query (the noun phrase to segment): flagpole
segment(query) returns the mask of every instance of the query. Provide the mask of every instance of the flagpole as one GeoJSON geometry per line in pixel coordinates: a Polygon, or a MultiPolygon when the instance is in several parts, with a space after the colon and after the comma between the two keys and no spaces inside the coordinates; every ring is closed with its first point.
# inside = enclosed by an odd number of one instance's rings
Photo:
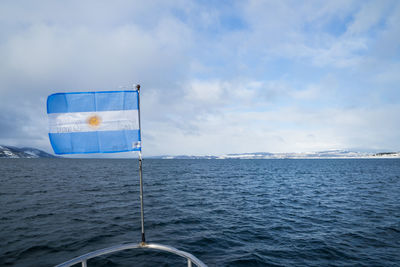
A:
{"type": "MultiPolygon", "coordinates": [[[[139,163],[139,171],[140,191],[140,195],[141,215],[141,245],[145,245],[145,240],[144,221],[144,214],[143,195],[143,189],[142,170],[142,160],[141,147],[140,145],[140,150],[138,151],[139,163]]],[[[138,119],[139,127],[139,131],[140,139],[141,141],[141,131],[140,112],[140,86],[139,83],[136,87],[138,94],[138,115],[139,121],[138,119]]]]}

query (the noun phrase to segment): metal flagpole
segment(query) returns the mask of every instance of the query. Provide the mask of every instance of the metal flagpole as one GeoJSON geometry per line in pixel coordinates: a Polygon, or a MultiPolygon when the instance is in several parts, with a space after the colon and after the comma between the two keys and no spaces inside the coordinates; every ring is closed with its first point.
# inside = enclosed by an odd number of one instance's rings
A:
{"type": "MultiPolygon", "coordinates": [[[[141,215],[141,230],[142,240],[141,245],[144,245],[145,243],[145,238],[144,223],[144,219],[143,190],[142,171],[142,157],[141,150],[138,151],[139,163],[139,170],[140,190],[140,195],[141,215]]],[[[140,112],[140,86],[139,84],[135,86],[138,92],[138,115],[139,129],[140,141],[141,139],[141,131],[140,112]]]]}

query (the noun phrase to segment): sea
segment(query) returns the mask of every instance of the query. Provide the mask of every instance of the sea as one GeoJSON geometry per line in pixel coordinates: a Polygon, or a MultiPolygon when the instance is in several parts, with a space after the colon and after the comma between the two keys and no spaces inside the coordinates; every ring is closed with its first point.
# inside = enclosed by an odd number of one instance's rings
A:
{"type": "MultiPolygon", "coordinates": [[[[145,233],[147,242],[168,245],[191,253],[209,266],[400,266],[400,159],[311,159],[241,160],[237,159],[215,160],[179,160],[143,159],[145,233]]],[[[137,159],[0,159],[0,266],[52,266],[88,252],[124,243],[140,243],[141,233],[138,164],[137,159]]],[[[88,266],[188,266],[184,259],[170,254],[148,250],[136,249],[112,254],[88,261],[88,266]]]]}

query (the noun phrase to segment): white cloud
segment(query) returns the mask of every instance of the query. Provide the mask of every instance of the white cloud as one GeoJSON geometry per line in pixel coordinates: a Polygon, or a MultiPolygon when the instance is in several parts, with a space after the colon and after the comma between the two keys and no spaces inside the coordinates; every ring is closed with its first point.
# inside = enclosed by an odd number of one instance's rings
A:
{"type": "Polygon", "coordinates": [[[266,151],[279,152],[294,152],[315,151],[328,149],[349,148],[394,149],[399,149],[392,146],[397,137],[396,130],[400,122],[396,115],[400,111],[399,107],[390,107],[374,110],[367,110],[363,108],[355,110],[328,109],[308,112],[300,109],[285,109],[276,111],[228,113],[210,115],[205,119],[196,121],[194,125],[203,130],[195,135],[186,134],[172,127],[166,126],[149,146],[160,154],[170,154],[172,150],[177,154],[212,154],[266,151]],[[382,117],[387,117],[387,120],[382,120],[382,117]],[[157,147],[152,146],[157,143],[157,147]]]}
{"type": "Polygon", "coordinates": [[[204,103],[205,105],[214,104],[222,104],[224,100],[223,96],[228,93],[226,89],[227,84],[217,81],[207,81],[203,82],[199,81],[193,81],[192,83],[186,86],[185,91],[185,95],[186,101],[194,101],[204,103]]]}
{"type": "Polygon", "coordinates": [[[353,20],[348,27],[345,35],[352,36],[366,33],[373,27],[381,21],[383,16],[386,15],[385,12],[388,8],[388,5],[390,5],[390,1],[365,1],[361,8],[354,16],[353,20]]]}
{"type": "Polygon", "coordinates": [[[399,112],[396,89],[398,82],[400,31],[399,23],[400,5],[395,1],[304,1],[256,1],[225,3],[205,3],[193,1],[109,2],[98,1],[61,3],[50,1],[33,4],[8,2],[1,3],[0,66],[0,127],[0,142],[25,145],[32,143],[41,147],[48,147],[46,130],[45,97],[52,92],[63,91],[118,89],[119,85],[138,82],[142,84],[143,141],[145,154],[215,154],[254,151],[269,151],[282,152],[354,147],[400,149],[397,142],[400,123],[395,115],[399,112]]]}

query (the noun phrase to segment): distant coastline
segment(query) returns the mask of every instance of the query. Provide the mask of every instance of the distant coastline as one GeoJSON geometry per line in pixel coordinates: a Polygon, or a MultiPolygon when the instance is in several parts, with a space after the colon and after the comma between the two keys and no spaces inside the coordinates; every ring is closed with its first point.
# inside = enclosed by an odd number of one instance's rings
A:
{"type": "Polygon", "coordinates": [[[28,147],[23,147],[21,148],[12,146],[0,145],[0,158],[59,158],[59,157],[48,153],[42,150],[36,148],[28,147]]]}
{"type": "Polygon", "coordinates": [[[181,155],[175,156],[169,155],[150,157],[148,158],[167,159],[356,159],[379,158],[400,158],[400,152],[382,152],[378,153],[358,152],[343,150],[328,150],[326,151],[313,152],[295,153],[275,153],[263,152],[247,153],[229,154],[217,156],[195,156],[181,155]]]}
{"type": "MultiPolygon", "coordinates": [[[[144,158],[153,159],[363,159],[386,158],[400,158],[400,152],[380,152],[376,153],[368,152],[358,152],[343,150],[326,150],[324,151],[296,153],[275,153],[265,152],[243,153],[219,155],[220,156],[210,155],[203,156],[185,155],[173,155],[151,156],[144,158]]],[[[0,158],[62,158],[62,157],[51,154],[39,149],[30,147],[23,147],[21,148],[12,146],[0,145],[0,158]]]]}

